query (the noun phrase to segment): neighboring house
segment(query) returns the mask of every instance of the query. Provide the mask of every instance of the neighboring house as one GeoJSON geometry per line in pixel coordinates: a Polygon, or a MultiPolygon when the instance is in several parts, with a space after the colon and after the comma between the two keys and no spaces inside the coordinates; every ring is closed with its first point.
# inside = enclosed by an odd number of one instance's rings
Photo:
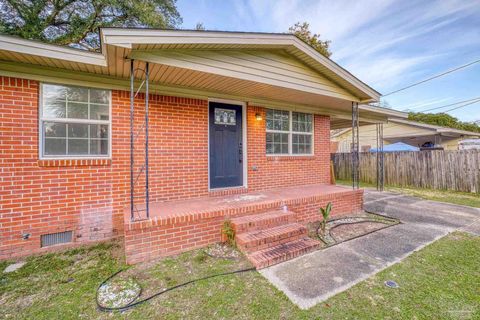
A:
{"type": "Polygon", "coordinates": [[[459,143],[459,149],[462,150],[470,150],[474,149],[476,150],[480,150],[480,139],[464,139],[466,140],[461,140],[459,143]]]}
{"type": "MultiPolygon", "coordinates": [[[[296,222],[289,227],[304,232],[298,225],[318,218],[318,208],[332,202],[334,215],[358,211],[362,206],[362,191],[330,185],[330,128],[351,123],[352,103],[378,100],[380,94],[291,34],[173,31],[107,28],[101,30],[102,53],[95,53],[0,35],[0,125],[1,129],[0,242],[0,258],[5,259],[75,245],[120,237],[124,239],[127,262],[135,263],[204,246],[221,240],[221,228],[225,220],[255,214],[269,226],[296,222]],[[146,89],[145,77],[147,62],[149,67],[148,96],[149,141],[148,164],[149,218],[145,206],[147,196],[144,164],[146,89]],[[133,136],[130,130],[130,98],[134,97],[133,136]],[[137,80],[132,91],[129,80],[132,60],[137,80]],[[133,210],[130,202],[132,192],[134,196],[133,210]],[[134,190],[130,185],[133,170],[134,190]],[[136,149],[131,150],[131,138],[136,149]]],[[[279,256],[256,264],[263,266],[306,252],[313,244],[296,235],[296,245],[279,256]]],[[[384,121],[393,116],[406,117],[401,113],[375,108],[362,110],[362,123],[384,121]]],[[[293,230],[286,228],[278,234],[280,238],[293,230]]]]}
{"type": "MultiPolygon", "coordinates": [[[[393,144],[399,142],[423,149],[422,147],[431,148],[440,148],[444,150],[459,150],[459,142],[467,138],[475,138],[480,137],[480,133],[478,133],[433,125],[396,118],[398,119],[390,119],[387,124],[383,124],[383,135],[384,145],[393,144]]],[[[359,132],[360,150],[367,153],[371,149],[377,147],[376,129],[376,125],[365,125],[359,127],[359,132]]],[[[344,129],[332,130],[331,139],[333,143],[337,144],[337,148],[335,152],[350,152],[352,136],[350,127],[344,129]]]]}

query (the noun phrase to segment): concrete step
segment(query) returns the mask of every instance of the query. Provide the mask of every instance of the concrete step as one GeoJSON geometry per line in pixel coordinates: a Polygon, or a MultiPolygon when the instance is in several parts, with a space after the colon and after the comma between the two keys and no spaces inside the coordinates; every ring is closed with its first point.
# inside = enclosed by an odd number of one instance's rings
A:
{"type": "Polygon", "coordinates": [[[316,249],[321,245],[320,241],[304,237],[298,240],[293,241],[283,244],[251,253],[247,254],[247,257],[250,261],[257,269],[261,269],[267,267],[289,260],[304,254],[312,251],[316,249]]]}
{"type": "Polygon", "coordinates": [[[295,212],[279,210],[260,214],[255,214],[232,219],[231,221],[232,227],[235,231],[236,234],[253,231],[265,229],[294,222],[296,221],[296,216],[295,212]]]}
{"type": "Polygon", "coordinates": [[[272,247],[281,244],[297,240],[306,236],[307,234],[307,228],[301,224],[297,223],[291,223],[266,229],[253,231],[237,234],[235,239],[237,245],[242,252],[248,253],[272,247]]]}

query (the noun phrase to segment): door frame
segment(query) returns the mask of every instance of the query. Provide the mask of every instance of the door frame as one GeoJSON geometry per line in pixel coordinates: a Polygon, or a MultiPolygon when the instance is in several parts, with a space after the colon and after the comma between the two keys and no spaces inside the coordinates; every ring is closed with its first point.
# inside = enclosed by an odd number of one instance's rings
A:
{"type": "Polygon", "coordinates": [[[213,191],[229,189],[242,188],[248,188],[248,173],[247,154],[248,150],[247,145],[247,103],[242,101],[222,99],[212,98],[208,98],[207,114],[209,113],[210,107],[210,102],[215,102],[236,105],[240,105],[242,108],[242,135],[243,155],[242,153],[243,174],[242,181],[243,179],[243,184],[239,186],[230,187],[222,188],[211,188],[210,179],[210,116],[207,117],[208,137],[208,147],[207,151],[208,163],[208,191],[213,191]]]}

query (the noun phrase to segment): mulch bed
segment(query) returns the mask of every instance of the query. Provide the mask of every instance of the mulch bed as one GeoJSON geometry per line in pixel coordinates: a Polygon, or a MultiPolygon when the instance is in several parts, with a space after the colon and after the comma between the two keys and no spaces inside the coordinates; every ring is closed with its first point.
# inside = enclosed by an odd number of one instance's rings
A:
{"type": "Polygon", "coordinates": [[[333,219],[327,222],[325,234],[319,229],[320,221],[311,222],[307,225],[309,237],[320,240],[328,246],[368,234],[395,224],[399,224],[399,221],[394,219],[373,214],[365,213],[333,219]]]}

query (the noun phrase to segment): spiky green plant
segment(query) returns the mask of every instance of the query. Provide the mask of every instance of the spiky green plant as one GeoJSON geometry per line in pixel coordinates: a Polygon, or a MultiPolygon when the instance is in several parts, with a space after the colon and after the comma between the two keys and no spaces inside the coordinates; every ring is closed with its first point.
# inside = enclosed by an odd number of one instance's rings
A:
{"type": "Polygon", "coordinates": [[[321,214],[323,219],[322,220],[320,223],[320,228],[322,232],[323,235],[325,235],[326,229],[326,224],[329,218],[332,207],[332,203],[330,202],[325,206],[327,207],[323,208],[321,207],[319,210],[321,214]]]}

